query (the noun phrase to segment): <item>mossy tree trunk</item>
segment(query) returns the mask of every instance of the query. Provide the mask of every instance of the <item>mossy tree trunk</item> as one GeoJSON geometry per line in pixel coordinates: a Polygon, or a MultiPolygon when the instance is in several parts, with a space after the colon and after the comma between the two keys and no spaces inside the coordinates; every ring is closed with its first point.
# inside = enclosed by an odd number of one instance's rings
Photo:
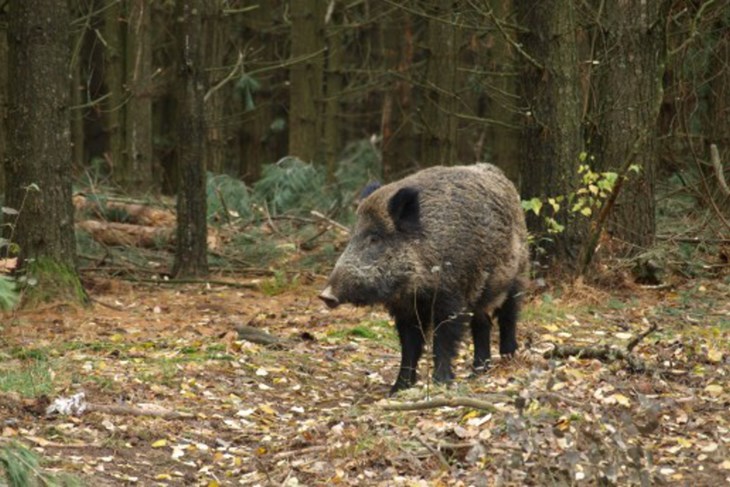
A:
{"type": "Polygon", "coordinates": [[[71,195],[71,149],[69,115],[69,32],[70,18],[67,0],[14,0],[10,2],[9,45],[9,68],[8,155],[6,167],[5,205],[19,212],[4,235],[18,245],[20,269],[28,278],[28,296],[31,300],[82,299],[83,295],[76,270],[73,210],[71,195]]]}
{"type": "Polygon", "coordinates": [[[178,171],[177,214],[177,232],[175,261],[172,273],[175,277],[189,277],[204,276],[208,274],[207,253],[206,189],[205,152],[205,120],[204,105],[205,85],[203,37],[203,18],[207,11],[207,1],[198,1],[187,0],[178,2],[177,13],[176,39],[179,56],[179,69],[177,85],[177,142],[176,147],[178,171]]]}
{"type": "MultiPolygon", "coordinates": [[[[520,55],[523,68],[519,87],[524,105],[524,121],[520,139],[521,189],[523,200],[537,197],[544,201],[548,197],[569,195],[577,190],[579,156],[584,147],[583,143],[574,2],[570,0],[558,0],[551,2],[535,2],[531,0],[513,0],[518,22],[526,30],[517,37],[523,51],[520,55]]],[[[578,271],[578,259],[587,228],[585,218],[576,216],[567,211],[563,208],[557,215],[557,221],[565,227],[562,232],[550,234],[544,218],[528,214],[528,225],[539,246],[546,251],[552,263],[571,273],[578,271]]]]}
{"type": "Polygon", "coordinates": [[[290,68],[289,144],[289,153],[307,162],[315,162],[322,157],[321,150],[321,120],[323,93],[323,79],[325,40],[324,35],[324,18],[327,1],[291,0],[290,5],[291,31],[291,58],[296,61],[290,68]]]}
{"type": "Polygon", "coordinates": [[[459,45],[459,28],[455,25],[457,3],[452,0],[432,0],[430,4],[426,41],[428,55],[425,85],[425,93],[421,119],[421,161],[424,166],[442,165],[452,165],[456,163],[456,142],[458,122],[456,111],[457,72],[459,45]]]}
{"type": "Polygon", "coordinates": [[[128,97],[125,120],[126,125],[125,136],[126,150],[125,165],[118,174],[120,183],[130,192],[143,192],[154,188],[153,177],[152,84],[151,7],[149,0],[128,0],[127,7],[126,54],[126,90],[128,97]]]}

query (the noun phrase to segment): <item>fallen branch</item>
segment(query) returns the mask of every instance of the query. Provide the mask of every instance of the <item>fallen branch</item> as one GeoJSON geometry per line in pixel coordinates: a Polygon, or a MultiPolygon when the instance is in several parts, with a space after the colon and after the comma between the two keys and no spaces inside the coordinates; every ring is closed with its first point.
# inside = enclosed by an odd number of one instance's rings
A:
{"type": "Polygon", "coordinates": [[[287,340],[268,333],[260,329],[246,325],[240,324],[235,326],[239,338],[250,342],[259,344],[270,347],[283,348],[292,344],[287,340]]]}
{"type": "Polygon", "coordinates": [[[165,419],[193,419],[197,416],[191,413],[186,413],[167,409],[152,405],[143,407],[127,405],[107,405],[88,403],[86,405],[86,411],[91,412],[97,412],[106,414],[117,415],[146,416],[158,417],[165,419]]]}
{"type": "Polygon", "coordinates": [[[492,412],[496,412],[499,410],[492,403],[507,403],[512,401],[511,397],[499,394],[492,394],[485,396],[479,396],[485,399],[478,399],[470,397],[460,396],[436,398],[429,400],[407,403],[390,403],[383,405],[383,409],[389,411],[399,411],[422,410],[444,407],[464,407],[492,412]]]}
{"type": "Polygon", "coordinates": [[[650,334],[657,330],[658,327],[656,323],[654,323],[645,331],[640,333],[631,339],[627,344],[626,348],[628,352],[632,352],[635,347],[645,338],[650,334]]]}
{"type": "Polygon", "coordinates": [[[653,324],[645,331],[640,333],[627,342],[626,350],[607,345],[591,347],[568,345],[557,345],[552,349],[543,354],[543,358],[561,358],[576,357],[586,359],[594,359],[608,363],[618,360],[622,360],[626,361],[631,371],[639,373],[649,372],[649,369],[641,359],[632,354],[633,349],[645,338],[658,329],[657,324],[653,324]]]}
{"type": "Polygon", "coordinates": [[[144,278],[122,277],[121,279],[131,282],[144,283],[149,283],[169,285],[196,284],[205,284],[225,286],[244,289],[259,289],[258,284],[250,283],[242,283],[229,281],[198,279],[154,279],[144,278]]]}
{"type": "Polygon", "coordinates": [[[451,467],[441,451],[428,444],[426,440],[422,436],[418,435],[416,437],[421,444],[438,459],[443,469],[450,473],[452,472],[451,467]]]}

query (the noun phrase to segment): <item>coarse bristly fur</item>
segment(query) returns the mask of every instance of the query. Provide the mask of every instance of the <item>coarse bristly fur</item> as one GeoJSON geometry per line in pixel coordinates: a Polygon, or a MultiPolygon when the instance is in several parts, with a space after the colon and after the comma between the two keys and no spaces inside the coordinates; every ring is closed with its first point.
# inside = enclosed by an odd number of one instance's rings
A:
{"type": "Polygon", "coordinates": [[[499,169],[490,164],[480,163],[470,166],[432,167],[377,189],[361,201],[357,211],[357,223],[348,246],[338,260],[321,297],[331,307],[345,302],[357,305],[384,304],[394,318],[402,347],[401,367],[391,393],[409,387],[417,380],[416,369],[428,333],[433,332],[434,380],[448,383],[454,377],[451,366],[465,323],[470,322],[475,349],[474,368],[479,371],[488,366],[491,357],[489,341],[492,317],[497,319],[500,329],[500,355],[514,354],[516,347],[516,323],[521,292],[528,267],[527,232],[518,194],[514,186],[499,169]]]}

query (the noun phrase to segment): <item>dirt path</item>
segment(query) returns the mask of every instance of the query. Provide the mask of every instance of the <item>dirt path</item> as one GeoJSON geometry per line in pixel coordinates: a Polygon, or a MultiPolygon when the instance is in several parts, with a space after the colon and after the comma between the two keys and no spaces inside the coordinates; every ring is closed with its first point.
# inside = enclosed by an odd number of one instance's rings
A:
{"type": "MultiPolygon", "coordinates": [[[[456,367],[458,382],[448,390],[424,384],[395,398],[399,402],[421,401],[430,397],[466,397],[490,400],[488,410],[457,406],[405,411],[386,411],[384,398],[398,366],[399,352],[394,331],[383,311],[344,307],[330,313],[315,298],[317,285],[303,286],[275,296],[222,286],[134,286],[99,280],[91,310],[56,307],[4,317],[0,345],[0,377],[26,371],[37,383],[31,398],[0,391],[0,440],[20,440],[41,453],[48,467],[77,475],[92,485],[604,485],[721,485],[730,480],[730,284],[721,280],[691,282],[663,291],[633,291],[622,298],[583,288],[559,297],[548,294],[532,298],[519,329],[522,350],[516,360],[498,361],[486,376],[469,377],[467,343],[456,367]],[[545,359],[542,354],[555,344],[624,346],[652,323],[660,328],[637,344],[634,353],[648,368],[644,373],[634,373],[624,360],[545,359]],[[102,412],[47,417],[42,413],[47,402],[81,392],[95,405],[156,407],[192,415],[182,419],[102,412]],[[234,326],[244,323],[290,340],[284,348],[274,348],[239,340],[234,326]]],[[[427,377],[426,362],[420,376],[427,377]]]]}

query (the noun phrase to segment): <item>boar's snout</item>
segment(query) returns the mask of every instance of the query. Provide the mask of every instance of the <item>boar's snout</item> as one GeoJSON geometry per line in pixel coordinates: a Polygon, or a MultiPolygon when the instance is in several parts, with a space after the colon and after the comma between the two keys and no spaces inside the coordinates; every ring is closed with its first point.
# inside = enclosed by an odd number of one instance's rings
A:
{"type": "Polygon", "coordinates": [[[318,296],[329,308],[336,308],[340,303],[339,299],[334,295],[331,286],[327,286],[318,296]]]}

